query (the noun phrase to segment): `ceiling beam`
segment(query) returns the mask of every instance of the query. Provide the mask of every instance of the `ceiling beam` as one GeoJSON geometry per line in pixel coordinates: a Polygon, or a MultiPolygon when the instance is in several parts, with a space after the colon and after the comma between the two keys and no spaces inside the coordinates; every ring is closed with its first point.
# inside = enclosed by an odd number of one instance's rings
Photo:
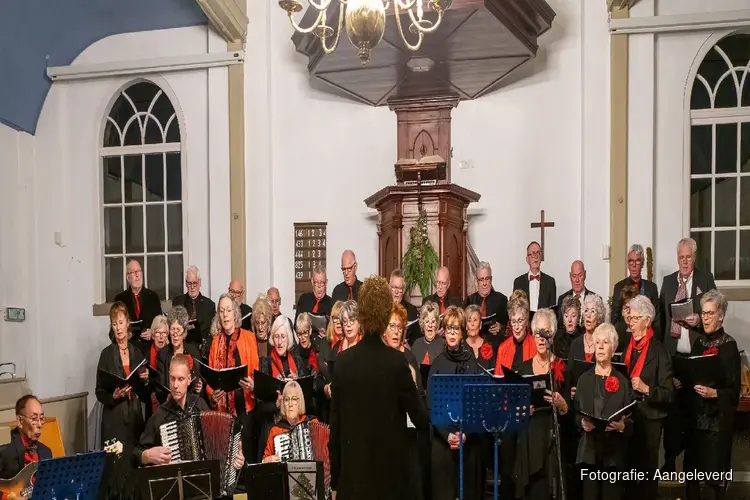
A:
{"type": "Polygon", "coordinates": [[[214,29],[228,42],[240,42],[244,44],[247,37],[247,31],[249,20],[243,7],[244,0],[196,0],[199,5],[206,15],[214,29]]]}

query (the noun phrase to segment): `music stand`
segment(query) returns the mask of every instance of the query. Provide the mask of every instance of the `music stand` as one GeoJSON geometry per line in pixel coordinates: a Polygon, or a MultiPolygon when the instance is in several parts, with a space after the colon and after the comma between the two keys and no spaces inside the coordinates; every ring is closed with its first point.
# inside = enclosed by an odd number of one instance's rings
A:
{"type": "Polygon", "coordinates": [[[494,500],[498,500],[498,482],[499,462],[498,449],[502,434],[507,431],[518,431],[526,428],[529,424],[531,400],[531,387],[526,384],[483,384],[464,386],[463,400],[464,426],[471,432],[486,432],[492,434],[494,439],[494,500]]]}
{"type": "Polygon", "coordinates": [[[55,499],[98,500],[99,492],[106,459],[106,452],[100,451],[40,461],[32,494],[33,499],[55,499]]]}
{"type": "Polygon", "coordinates": [[[142,498],[150,500],[211,500],[221,496],[220,485],[220,467],[219,460],[206,460],[204,461],[188,461],[165,465],[144,467],[138,471],[140,477],[142,498]]]}

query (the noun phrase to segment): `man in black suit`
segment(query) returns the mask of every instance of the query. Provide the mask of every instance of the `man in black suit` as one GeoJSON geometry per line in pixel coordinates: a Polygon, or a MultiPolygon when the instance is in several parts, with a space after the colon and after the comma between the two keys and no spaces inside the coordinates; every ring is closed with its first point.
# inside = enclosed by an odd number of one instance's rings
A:
{"type": "Polygon", "coordinates": [[[541,261],[541,247],[538,242],[533,241],[527,246],[526,255],[526,261],[528,265],[529,271],[514,280],[513,290],[523,290],[529,298],[529,308],[532,313],[541,308],[549,308],[554,306],[556,302],[556,283],[554,278],[540,271],[541,261]]]}
{"type": "MultiPolygon", "coordinates": [[[[11,442],[0,448],[0,479],[11,479],[30,463],[52,458],[52,453],[50,449],[39,441],[44,423],[44,413],[40,402],[34,395],[26,395],[18,399],[15,406],[15,411],[17,419],[17,428],[11,431],[11,442]]],[[[4,498],[1,492],[0,497],[4,498]]]]}
{"type": "Polygon", "coordinates": [[[345,250],[342,254],[341,259],[341,269],[344,280],[335,287],[331,295],[333,303],[339,301],[354,300],[358,300],[359,287],[363,284],[357,277],[357,264],[356,257],[353,251],[349,250],[345,250]]]}
{"type": "MultiPolygon", "coordinates": [[[[306,312],[313,315],[320,316],[324,316],[328,319],[330,318],[333,302],[330,296],[327,295],[327,275],[324,266],[316,266],[313,270],[311,282],[312,282],[312,292],[303,293],[298,300],[296,308],[294,321],[295,325],[299,314],[306,312]]],[[[324,336],[325,331],[322,332],[324,336]]]]}
{"type": "Polygon", "coordinates": [[[390,288],[383,277],[371,277],[362,286],[359,298],[359,321],[364,333],[363,339],[355,346],[339,354],[333,374],[329,449],[330,455],[331,486],[338,500],[412,500],[416,495],[417,482],[408,475],[413,468],[410,454],[405,452],[409,446],[409,436],[407,432],[407,414],[419,432],[427,432],[430,426],[428,414],[403,354],[385,344],[380,338],[388,326],[392,307],[390,288]]]}
{"type": "MultiPolygon", "coordinates": [[[[677,244],[678,271],[664,277],[659,298],[659,307],[661,318],[660,324],[662,329],[661,339],[671,356],[690,356],[693,344],[701,332],[700,315],[700,298],[703,293],[716,288],[712,273],[694,268],[698,244],[691,238],[683,238],[677,244]],[[670,304],[686,299],[692,299],[694,313],[684,321],[673,321],[670,304]]],[[[664,471],[675,471],[675,460],[684,449],[684,432],[685,424],[683,420],[687,410],[685,403],[687,399],[680,388],[676,394],[676,402],[665,422],[664,439],[665,458],[664,471]]],[[[692,391],[691,387],[683,389],[692,391]]]]}
{"type": "Polygon", "coordinates": [[[420,327],[417,321],[419,313],[416,307],[404,298],[405,292],[405,280],[401,269],[396,269],[391,272],[389,284],[390,289],[394,303],[399,303],[406,309],[407,315],[407,322],[412,324],[406,328],[404,336],[410,346],[418,338],[422,335],[420,327]]]}
{"type": "Polygon", "coordinates": [[[613,290],[612,303],[611,324],[616,324],[621,320],[622,314],[622,304],[620,300],[620,296],[624,287],[629,285],[634,287],[642,296],[646,296],[652,303],[656,310],[656,315],[652,327],[654,331],[660,333],[659,320],[659,303],[658,290],[655,283],[641,277],[642,270],[645,260],[643,247],[639,244],[635,244],[630,247],[627,255],[628,259],[628,267],[629,275],[624,279],[616,283],[613,290]]]}
{"type": "MultiPolygon", "coordinates": [[[[131,323],[131,329],[133,336],[132,342],[144,356],[148,356],[150,348],[152,337],[150,328],[154,318],[162,313],[161,303],[158,294],[144,286],[142,269],[140,263],[136,260],[131,260],[126,267],[126,278],[128,285],[127,289],[115,296],[114,302],[123,302],[127,307],[131,323]]],[[[113,332],[110,328],[110,339],[114,338],[113,332]]]]}
{"type": "Polygon", "coordinates": [[[449,295],[449,291],[451,283],[450,276],[450,272],[448,268],[444,266],[437,271],[435,284],[436,292],[424,299],[423,303],[429,301],[437,303],[441,316],[447,308],[453,305],[461,307],[461,301],[459,298],[449,295]]]}
{"type": "Polygon", "coordinates": [[[502,327],[508,325],[508,313],[507,311],[508,301],[507,297],[503,294],[494,290],[492,283],[492,271],[489,263],[483,261],[479,263],[476,272],[476,284],[477,292],[469,296],[464,303],[464,308],[473,304],[480,307],[482,319],[482,333],[489,334],[495,336],[500,334],[502,327]],[[484,318],[490,317],[494,314],[494,319],[486,321],[484,318]]]}
{"type": "Polygon", "coordinates": [[[228,289],[228,293],[238,305],[240,309],[241,321],[241,328],[248,331],[252,331],[252,307],[249,305],[243,302],[245,293],[245,289],[241,281],[235,278],[230,283],[228,289]]]}
{"type": "Polygon", "coordinates": [[[198,348],[199,352],[207,352],[211,339],[210,329],[211,323],[216,313],[216,305],[212,300],[202,295],[201,291],[202,283],[199,268],[194,265],[190,265],[185,272],[185,283],[187,292],[172,299],[172,307],[181,306],[187,310],[189,317],[189,323],[186,341],[198,348]]]}
{"type": "MultiPolygon", "coordinates": [[[[586,273],[585,267],[583,261],[577,260],[571,264],[571,269],[569,275],[571,285],[571,289],[559,296],[557,304],[558,308],[558,321],[562,321],[563,308],[562,307],[563,300],[568,296],[573,296],[581,303],[581,311],[583,311],[583,303],[586,296],[591,295],[595,295],[595,293],[585,287],[586,273]]],[[[580,313],[579,321],[579,325],[583,326],[583,319],[584,315],[580,313]]]]}

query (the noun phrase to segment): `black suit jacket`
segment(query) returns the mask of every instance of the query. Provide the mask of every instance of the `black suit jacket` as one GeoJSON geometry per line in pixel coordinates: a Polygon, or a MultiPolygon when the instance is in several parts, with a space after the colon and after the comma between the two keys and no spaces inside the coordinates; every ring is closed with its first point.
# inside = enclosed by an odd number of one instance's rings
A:
{"type": "MultiPolygon", "coordinates": [[[[612,301],[611,324],[615,324],[619,322],[622,316],[622,305],[620,299],[620,295],[624,287],[628,285],[634,285],[633,281],[629,276],[615,284],[613,291],[612,301]]],[[[657,285],[653,282],[646,279],[641,279],[640,284],[640,293],[650,299],[656,310],[653,327],[655,332],[659,332],[662,330],[657,328],[657,324],[659,315],[659,297],[657,285]]]]}
{"type": "MultiPolygon", "coordinates": [[[[5,479],[11,479],[24,468],[24,462],[25,448],[23,445],[20,432],[17,428],[11,431],[11,442],[0,448],[0,478],[5,479]]],[[[52,453],[50,449],[42,443],[38,441],[37,446],[37,452],[39,460],[52,459],[52,453]]]]}
{"type": "MultiPolygon", "coordinates": [[[[200,294],[196,298],[195,304],[196,310],[196,322],[193,328],[189,327],[187,335],[186,342],[195,346],[200,350],[204,342],[210,344],[211,339],[210,330],[211,323],[216,313],[216,304],[210,299],[200,294]]],[[[184,294],[176,297],[172,300],[172,307],[180,306],[184,307],[190,316],[193,307],[192,300],[188,294],[184,294]]]]}
{"type": "MultiPolygon", "coordinates": [[[[349,286],[344,282],[340,282],[334,289],[331,295],[332,301],[335,304],[336,301],[347,301],[349,296],[349,286]]],[[[352,300],[357,300],[358,296],[359,289],[362,283],[359,279],[356,279],[352,287],[352,300]]]]}
{"type": "MultiPolygon", "coordinates": [[[[452,306],[462,307],[462,301],[458,297],[447,295],[445,298],[445,308],[452,306]]],[[[433,302],[440,307],[440,298],[436,292],[423,300],[423,304],[428,301],[433,302]]]]}
{"type": "MultiPolygon", "coordinates": [[[[144,287],[139,294],[140,317],[135,315],[135,299],[132,290],[128,289],[115,296],[115,302],[123,302],[127,308],[131,321],[141,321],[131,326],[133,335],[131,341],[140,351],[143,356],[148,356],[150,349],[151,341],[140,340],[140,333],[144,330],[150,329],[154,318],[162,313],[160,298],[157,293],[144,287]]],[[[113,333],[110,328],[110,340],[113,340],[113,333]]]]}
{"type": "Polygon", "coordinates": [[[252,307],[244,303],[240,304],[240,310],[241,318],[245,318],[241,320],[241,328],[248,331],[253,331],[252,324],[252,307]]]}
{"type": "Polygon", "coordinates": [[[652,338],[640,376],[641,380],[650,388],[647,396],[634,391],[635,398],[641,400],[636,411],[649,421],[666,417],[674,400],[673,372],[671,362],[671,357],[662,343],[655,338],[652,338]]]}
{"type": "MultiPolygon", "coordinates": [[[[296,310],[294,320],[295,326],[297,318],[301,313],[306,312],[311,314],[317,300],[312,292],[306,292],[300,296],[296,306],[296,310]]],[[[323,315],[330,318],[333,302],[330,296],[325,295],[318,304],[318,309],[315,315],[323,315]]]]}
{"type": "Polygon", "coordinates": [[[418,430],[426,432],[430,426],[427,410],[412,378],[406,358],[402,353],[385,345],[378,334],[368,333],[357,345],[343,352],[338,356],[333,376],[331,408],[331,432],[329,441],[331,485],[339,500],[412,500],[415,496],[408,473],[412,466],[410,455],[403,451],[410,447],[406,424],[407,413],[418,430]]]}
{"type": "MultiPolygon", "coordinates": [[[[508,310],[507,312],[508,300],[504,294],[496,291],[492,288],[485,302],[487,316],[491,316],[492,314],[496,314],[496,321],[500,323],[503,329],[508,323],[508,310]]],[[[478,292],[476,292],[467,298],[464,304],[464,308],[468,307],[468,305],[478,305],[481,309],[482,299],[478,292]]],[[[482,333],[488,333],[488,329],[482,327],[482,333]]],[[[503,330],[497,335],[503,335],[503,330]]]]}
{"type": "MultiPolygon", "coordinates": [[[[678,286],[678,271],[664,277],[659,298],[659,306],[660,318],[659,325],[661,329],[661,339],[671,356],[676,353],[678,339],[671,337],[671,324],[672,320],[670,304],[674,302],[677,294],[678,286]]],[[[693,272],[691,294],[694,304],[694,310],[697,314],[701,311],[700,304],[700,297],[703,293],[716,288],[712,273],[695,268],[693,272]]],[[[691,346],[694,344],[701,330],[700,325],[696,328],[688,330],[691,346]]],[[[655,336],[659,337],[658,332],[655,336]]]]}
{"type": "MultiPolygon", "coordinates": [[[[554,278],[540,271],[540,283],[538,301],[538,309],[543,308],[549,308],[555,306],[557,294],[556,293],[556,283],[554,278]]],[[[514,279],[513,290],[523,290],[529,296],[529,274],[528,272],[514,279]]]]}

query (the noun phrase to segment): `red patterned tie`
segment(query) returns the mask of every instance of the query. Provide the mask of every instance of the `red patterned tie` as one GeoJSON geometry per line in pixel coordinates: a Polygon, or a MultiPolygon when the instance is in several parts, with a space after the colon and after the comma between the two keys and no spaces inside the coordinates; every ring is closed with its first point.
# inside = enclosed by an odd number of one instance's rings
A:
{"type": "Polygon", "coordinates": [[[349,286],[349,289],[348,300],[352,300],[353,298],[353,291],[351,286],[349,286]]]}
{"type": "Polygon", "coordinates": [[[445,302],[444,304],[445,299],[446,298],[442,297],[440,299],[440,314],[444,314],[445,310],[445,302]]]}
{"type": "Polygon", "coordinates": [[[486,297],[484,297],[482,298],[481,309],[481,313],[482,317],[486,317],[486,297]]]}
{"type": "Polygon", "coordinates": [[[530,282],[531,281],[535,280],[540,281],[540,276],[538,275],[531,275],[529,278],[530,282]]]}
{"type": "Polygon", "coordinates": [[[134,295],[135,303],[135,319],[139,319],[140,317],[140,310],[139,295],[134,295]]]}
{"type": "Polygon", "coordinates": [[[317,313],[320,301],[320,299],[316,299],[316,302],[312,310],[312,313],[315,314],[317,313]]]}

